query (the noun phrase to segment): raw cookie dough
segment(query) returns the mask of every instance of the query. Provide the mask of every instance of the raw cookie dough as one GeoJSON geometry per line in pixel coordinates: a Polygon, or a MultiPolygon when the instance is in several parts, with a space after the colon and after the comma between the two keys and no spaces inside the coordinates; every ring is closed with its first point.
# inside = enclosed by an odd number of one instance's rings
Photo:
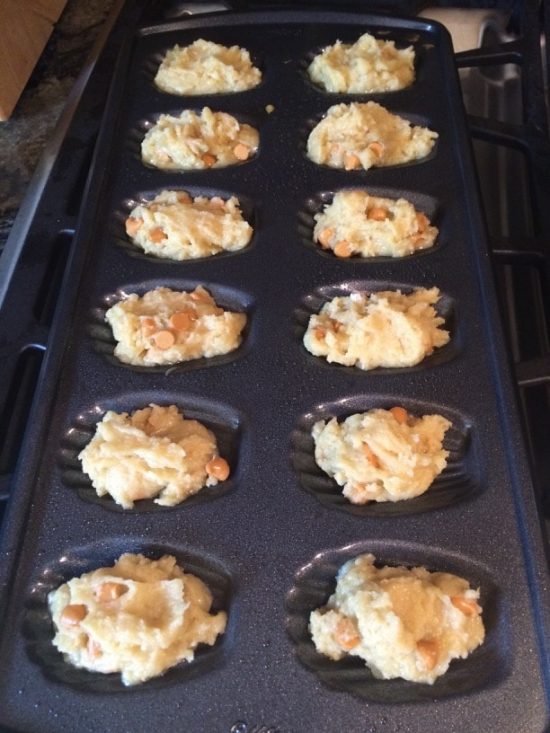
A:
{"type": "Polygon", "coordinates": [[[190,45],[183,48],[177,45],[167,52],[159,68],[154,81],[161,90],[169,93],[183,95],[194,95],[244,91],[257,86],[261,80],[261,72],[253,66],[248,51],[237,46],[227,47],[203,39],[199,39],[190,45]]]}
{"type": "Polygon", "coordinates": [[[356,255],[364,258],[378,256],[402,257],[432,246],[438,234],[438,228],[431,226],[427,217],[422,213],[417,211],[411,203],[401,198],[396,200],[368,195],[366,190],[345,190],[336,193],[332,202],[324,207],[323,211],[315,215],[314,238],[322,248],[332,251],[336,256],[344,258],[356,255]]]}
{"type": "Polygon", "coordinates": [[[478,603],[479,591],[471,589],[467,581],[455,575],[439,572],[431,573],[422,567],[408,569],[404,567],[374,567],[374,556],[367,553],[344,564],[338,573],[335,593],[330,597],[326,606],[312,612],[310,618],[310,631],[317,650],[334,660],[339,660],[347,654],[364,659],[375,678],[389,679],[400,678],[411,681],[431,684],[448,669],[450,662],[456,658],[464,658],[484,641],[485,632],[478,603]]]}
{"type": "Polygon", "coordinates": [[[336,297],[323,305],[320,312],[311,316],[303,339],[306,349],[316,356],[324,356],[327,361],[367,370],[379,367],[403,367],[416,365],[437,348],[449,342],[449,332],[439,328],[444,322],[433,306],[439,300],[439,289],[434,287],[430,289],[419,288],[406,295],[398,291],[382,291],[370,293],[356,292],[348,296],[336,297]]]}
{"type": "Polygon", "coordinates": [[[72,579],[48,595],[48,602],[56,633],[53,642],[67,662],[77,667],[107,674],[121,672],[123,685],[133,685],[162,674],[168,669],[183,661],[193,661],[195,648],[202,643],[212,646],[218,635],[225,631],[227,617],[225,611],[209,614],[213,598],[206,585],[197,577],[183,572],[172,556],[166,555],[155,561],[140,554],[123,554],[112,567],[101,568],[72,579]]]}
{"type": "Polygon", "coordinates": [[[438,134],[426,128],[412,125],[405,119],[393,114],[377,103],[370,101],[366,103],[339,104],[330,107],[325,116],[310,133],[307,144],[308,157],[316,163],[348,170],[394,165],[418,160],[427,156],[432,149],[438,134]]]}
{"type": "Polygon", "coordinates": [[[259,141],[258,131],[249,125],[239,123],[237,119],[225,112],[214,112],[205,106],[199,114],[192,110],[184,110],[179,117],[165,114],[160,115],[155,125],[147,132],[141,145],[142,161],[157,168],[184,170],[218,168],[236,164],[246,160],[256,153],[259,141]]]}
{"type": "Polygon", "coordinates": [[[340,424],[335,418],[313,424],[312,434],[315,444],[315,459],[319,467],[343,487],[343,493],[353,504],[363,504],[373,501],[382,502],[409,499],[423,494],[446,466],[449,453],[441,447],[446,430],[451,427],[451,422],[439,415],[427,415],[418,418],[410,414],[402,407],[395,407],[390,410],[374,409],[364,413],[351,415],[340,424]]]}
{"type": "Polygon", "coordinates": [[[168,365],[204,357],[208,358],[228,353],[238,348],[241,341],[241,333],[246,323],[246,314],[226,311],[216,305],[212,297],[201,285],[191,292],[181,292],[162,287],[147,292],[142,296],[133,293],[107,310],[105,318],[111,327],[117,344],[114,351],[115,356],[124,363],[143,366],[168,365]]]}
{"type": "Polygon", "coordinates": [[[326,48],[314,58],[308,69],[311,80],[330,93],[366,93],[392,91],[402,89],[410,85],[414,80],[414,61],[415,55],[412,46],[401,50],[396,49],[393,41],[376,40],[371,34],[365,33],[352,45],[338,41],[333,45],[326,48]]]}
{"type": "Polygon", "coordinates": [[[184,191],[168,191],[164,190],[150,202],[142,203],[133,208],[126,222],[126,232],[133,242],[146,252],[155,256],[179,261],[211,256],[223,251],[238,251],[249,243],[253,232],[252,227],[243,219],[238,200],[235,196],[223,201],[220,197],[207,198],[199,195],[193,199],[184,191]]]}
{"type": "Polygon", "coordinates": [[[185,419],[175,405],[163,407],[152,404],[148,407],[135,411],[131,414],[108,411],[97,425],[95,435],[78,456],[82,463],[83,470],[90,478],[98,496],[110,495],[118,504],[127,509],[132,508],[137,500],[154,498],[155,503],[166,506],[174,506],[207,486],[215,485],[229,476],[229,466],[223,458],[219,457],[215,435],[197,420],[185,419]]]}

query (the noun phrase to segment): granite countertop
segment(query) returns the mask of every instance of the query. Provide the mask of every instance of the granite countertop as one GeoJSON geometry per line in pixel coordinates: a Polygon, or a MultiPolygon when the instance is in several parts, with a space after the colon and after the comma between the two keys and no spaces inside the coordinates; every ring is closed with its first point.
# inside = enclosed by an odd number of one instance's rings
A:
{"type": "Polygon", "coordinates": [[[0,124],[0,231],[0,251],[4,246],[30,180],[52,131],[58,121],[71,89],[83,66],[103,23],[114,4],[115,0],[69,0],[42,54],[10,119],[0,124]]]}

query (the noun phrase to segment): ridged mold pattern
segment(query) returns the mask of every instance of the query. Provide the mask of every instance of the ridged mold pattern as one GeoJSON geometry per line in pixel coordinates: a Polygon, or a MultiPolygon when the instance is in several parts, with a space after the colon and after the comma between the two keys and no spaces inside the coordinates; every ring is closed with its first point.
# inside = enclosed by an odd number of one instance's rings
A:
{"type": "Polygon", "coordinates": [[[330,687],[345,691],[371,702],[387,704],[424,702],[460,695],[486,687],[498,685],[508,674],[510,663],[510,648],[506,613],[500,591],[489,569],[465,557],[418,545],[391,541],[364,541],[347,546],[321,552],[295,574],[294,584],[286,596],[287,631],[294,645],[298,659],[330,687]],[[337,571],[346,561],[365,553],[373,553],[378,566],[388,565],[423,566],[432,571],[449,572],[466,578],[472,587],[480,589],[480,601],[486,634],[484,643],[470,654],[469,658],[453,660],[447,672],[432,685],[411,682],[401,679],[384,680],[375,678],[361,658],[348,656],[336,662],[316,651],[308,629],[310,613],[325,604],[335,588],[337,571]]]}
{"type": "MultiPolygon", "coordinates": [[[[455,302],[453,298],[444,292],[440,292],[440,297],[435,306],[438,315],[443,318],[445,322],[442,327],[450,333],[450,340],[445,346],[438,348],[417,365],[410,367],[386,368],[378,368],[366,371],[361,369],[328,362],[324,357],[318,357],[311,354],[303,347],[304,352],[310,360],[317,364],[320,368],[345,370],[368,375],[390,373],[395,374],[404,373],[414,370],[421,370],[442,364],[454,358],[460,350],[460,331],[457,323],[455,302]]],[[[414,285],[398,283],[389,281],[349,280],[335,284],[325,285],[317,288],[305,296],[294,312],[294,334],[296,339],[302,342],[310,317],[314,314],[318,314],[324,304],[336,297],[348,296],[355,292],[363,292],[370,293],[388,290],[399,290],[403,293],[409,293],[416,289],[414,285]]]]}
{"type": "Polygon", "coordinates": [[[98,306],[90,310],[87,333],[92,340],[94,350],[105,357],[113,365],[144,373],[172,373],[222,365],[241,357],[248,352],[251,337],[254,301],[250,295],[231,287],[210,283],[206,280],[163,279],[146,281],[120,287],[116,292],[106,295],[98,306]],[[242,333],[240,346],[232,352],[214,357],[196,359],[171,365],[144,366],[127,364],[119,360],[114,354],[116,343],[111,328],[104,318],[107,310],[133,293],[143,296],[147,292],[163,286],[178,291],[192,291],[199,285],[205,287],[210,293],[219,307],[236,312],[247,313],[247,322],[242,333]]]}
{"type": "Polygon", "coordinates": [[[32,661],[37,664],[48,679],[66,684],[82,692],[109,693],[143,691],[177,684],[206,673],[222,663],[232,631],[231,602],[233,587],[232,575],[223,562],[214,556],[203,554],[193,549],[144,542],[135,538],[123,537],[92,546],[71,548],[58,560],[43,568],[39,579],[31,589],[25,605],[23,628],[28,653],[32,661]],[[182,568],[203,580],[213,595],[212,612],[224,610],[228,613],[228,624],[225,634],[221,635],[213,646],[198,645],[193,662],[183,662],[167,671],[163,676],[149,680],[145,683],[129,687],[123,686],[119,673],[103,674],[77,668],[64,660],[63,656],[53,645],[54,630],[47,602],[48,594],[70,579],[99,568],[112,565],[119,556],[126,552],[141,553],[152,559],[157,559],[166,554],[173,555],[182,568]]]}
{"type": "Polygon", "coordinates": [[[80,412],[64,435],[59,451],[58,462],[63,482],[68,488],[76,491],[81,499],[99,505],[108,510],[134,513],[164,511],[177,511],[219,498],[235,490],[239,479],[240,456],[243,433],[243,416],[233,408],[201,397],[163,392],[162,400],[152,392],[124,395],[92,406],[80,412]],[[130,412],[147,407],[151,402],[163,406],[176,405],[185,418],[198,420],[214,433],[217,442],[219,454],[228,461],[231,471],[228,479],[213,486],[205,487],[175,507],[158,506],[152,499],[136,501],[133,509],[123,509],[109,496],[98,497],[90,479],[83,471],[78,455],[93,437],[97,424],[109,409],[119,413],[130,412]]]}
{"type": "Polygon", "coordinates": [[[152,86],[154,90],[162,94],[167,94],[154,85],[154,79],[161,64],[166,54],[173,46],[169,45],[166,45],[165,49],[154,53],[144,58],[141,70],[141,75],[145,82],[152,86]]]}
{"type": "Polygon", "coordinates": [[[403,397],[371,394],[362,394],[317,406],[300,418],[291,437],[291,461],[303,489],[310,493],[327,508],[343,511],[358,517],[377,517],[413,514],[442,508],[473,497],[481,490],[482,477],[478,446],[472,438],[476,433],[468,418],[444,407],[403,397]],[[452,423],[444,438],[443,446],[450,454],[447,460],[447,466],[425,493],[415,498],[394,502],[371,502],[361,505],[352,504],[342,493],[342,487],[316,464],[314,453],[315,446],[311,433],[314,424],[321,420],[327,421],[334,417],[340,422],[351,415],[377,408],[390,409],[395,406],[402,406],[411,414],[419,417],[430,414],[440,414],[452,423]]]}
{"type": "Polygon", "coordinates": [[[174,264],[178,266],[240,255],[249,252],[255,245],[255,232],[257,228],[253,204],[249,198],[223,190],[207,188],[200,188],[193,186],[181,187],[167,186],[163,188],[136,193],[134,197],[125,199],[113,213],[110,231],[115,244],[124,250],[128,255],[154,263],[174,264]],[[254,233],[248,245],[243,249],[233,252],[221,252],[211,257],[207,257],[180,261],[158,257],[144,251],[127,236],[125,229],[125,222],[134,207],[151,201],[164,190],[175,190],[187,193],[194,198],[201,195],[208,198],[219,197],[226,201],[234,195],[238,198],[243,217],[254,229],[254,233]]]}
{"type": "Polygon", "coordinates": [[[433,246],[413,253],[404,257],[394,258],[387,256],[380,256],[364,258],[357,256],[347,259],[338,258],[331,250],[324,250],[314,239],[315,216],[323,212],[324,208],[331,204],[337,192],[352,190],[362,190],[372,196],[394,199],[404,198],[415,206],[418,211],[426,214],[434,226],[440,227],[440,213],[438,205],[433,197],[414,192],[373,186],[356,185],[343,187],[337,190],[320,192],[306,200],[298,213],[298,232],[303,245],[309,249],[314,251],[321,257],[342,262],[350,262],[354,265],[361,263],[393,262],[397,263],[412,258],[428,255],[440,249],[440,233],[433,246]]]}

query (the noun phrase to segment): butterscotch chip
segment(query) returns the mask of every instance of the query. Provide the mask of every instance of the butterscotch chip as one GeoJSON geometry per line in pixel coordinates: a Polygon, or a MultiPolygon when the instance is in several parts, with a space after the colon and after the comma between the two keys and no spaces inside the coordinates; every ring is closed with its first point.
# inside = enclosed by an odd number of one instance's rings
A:
{"type": "Polygon", "coordinates": [[[235,146],[233,153],[237,159],[242,161],[247,160],[250,155],[250,149],[245,145],[241,143],[235,146]]]}
{"type": "Polygon", "coordinates": [[[152,336],[152,340],[155,346],[160,350],[164,351],[170,349],[175,343],[176,338],[172,332],[168,330],[160,330],[155,332],[152,336]]]}
{"type": "Polygon", "coordinates": [[[427,671],[433,670],[437,664],[439,653],[439,647],[438,643],[430,639],[423,639],[417,642],[417,650],[427,671]]]}
{"type": "Polygon", "coordinates": [[[86,617],[88,610],[86,605],[82,604],[69,604],[64,607],[62,612],[60,615],[60,623],[68,627],[75,626],[79,626],[82,620],[86,617]]]}
{"type": "Polygon", "coordinates": [[[170,323],[172,327],[176,330],[181,331],[185,331],[189,329],[193,321],[197,319],[195,315],[192,316],[189,312],[181,311],[183,312],[174,313],[170,318],[170,323]]]}
{"type": "Polygon", "coordinates": [[[131,237],[135,237],[140,228],[143,224],[143,220],[132,215],[126,220],[125,225],[126,233],[131,237]]]}
{"type": "Polygon", "coordinates": [[[96,588],[95,593],[96,600],[101,603],[109,603],[118,599],[118,598],[129,590],[125,584],[110,582],[105,582],[96,588]]]}
{"type": "Polygon", "coordinates": [[[346,239],[338,241],[334,247],[334,254],[338,257],[343,258],[347,258],[351,256],[353,252],[352,248],[349,242],[346,239]]]}
{"type": "Polygon", "coordinates": [[[151,230],[149,234],[149,237],[152,242],[157,245],[161,243],[166,240],[168,235],[166,233],[162,228],[158,227],[151,230]]]}
{"type": "Polygon", "coordinates": [[[344,166],[345,170],[353,170],[357,169],[361,167],[361,162],[358,156],[352,153],[345,153],[344,158],[344,166]]]}
{"type": "Polygon", "coordinates": [[[218,456],[210,460],[206,465],[206,470],[209,476],[222,481],[227,479],[230,472],[230,468],[226,460],[218,456]]]}
{"type": "Polygon", "coordinates": [[[335,592],[329,598],[327,604],[311,613],[309,627],[317,651],[336,661],[348,655],[362,658],[376,678],[388,679],[401,678],[411,681],[431,684],[447,671],[453,659],[466,657],[484,641],[485,632],[478,601],[480,592],[471,588],[466,580],[455,575],[443,572],[430,572],[423,567],[375,567],[373,554],[365,554],[345,563],[338,572],[335,592]],[[458,595],[474,603],[480,611],[471,615],[466,615],[456,608],[451,600],[458,595]]]}
{"type": "Polygon", "coordinates": [[[201,155],[201,160],[206,168],[212,168],[217,161],[217,157],[209,153],[205,153],[201,155]]]}

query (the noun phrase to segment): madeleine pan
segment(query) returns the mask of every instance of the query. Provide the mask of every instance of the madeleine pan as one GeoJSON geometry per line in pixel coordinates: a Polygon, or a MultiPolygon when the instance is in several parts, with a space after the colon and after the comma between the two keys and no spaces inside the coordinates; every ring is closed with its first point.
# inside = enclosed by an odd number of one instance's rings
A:
{"type": "Polygon", "coordinates": [[[280,10],[212,15],[128,29],[115,71],[40,384],[22,452],[2,544],[0,577],[5,594],[2,610],[0,697],[0,723],[16,731],[210,731],[220,733],[499,731],[544,731],[548,723],[548,594],[545,559],[532,487],[497,307],[470,143],[450,40],[444,28],[429,21],[363,13],[280,10]],[[169,551],[212,586],[216,605],[229,611],[228,630],[213,648],[199,651],[195,660],[141,686],[125,689],[116,675],[101,676],[69,667],[51,645],[52,630],[46,610],[46,594],[67,578],[115,560],[123,551],[141,551],[153,557],[169,551]],[[373,552],[381,563],[400,563],[456,572],[481,588],[487,641],[432,686],[375,679],[356,659],[335,663],[316,654],[307,632],[308,614],[331,594],[337,567],[360,552],[373,552]],[[124,512],[93,492],[75,457],[106,409],[129,410],[152,403],[177,405],[212,427],[232,465],[232,479],[173,509],[160,508],[151,502],[124,512]],[[349,509],[314,465],[309,431],[315,419],[398,403],[417,411],[438,410],[453,421],[450,464],[429,493],[409,504],[349,509]],[[306,352],[301,342],[308,314],[335,293],[435,285],[442,291],[440,306],[451,332],[450,344],[414,368],[362,371],[328,364],[306,352]],[[164,370],[131,368],[114,359],[112,338],[102,319],[106,307],[121,295],[163,285],[184,289],[202,283],[223,303],[248,313],[248,324],[241,349],[226,357],[164,370]],[[123,221],[132,204],[168,187],[206,195],[238,195],[255,232],[251,245],[242,252],[179,264],[140,255],[125,238],[123,221]],[[428,213],[441,230],[436,248],[404,259],[337,260],[312,244],[313,215],[341,188],[362,187],[377,195],[403,196],[428,213]],[[373,99],[395,112],[440,133],[433,154],[418,163],[364,171],[340,171],[313,164],[305,155],[307,134],[333,103],[373,99]],[[141,164],[139,146],[145,132],[160,114],[207,106],[236,115],[259,128],[260,146],[255,158],[230,168],[191,172],[159,171],[141,164]],[[311,85],[304,70],[314,54],[334,40],[352,41],[365,31],[415,47],[417,79],[409,89],[383,95],[331,95],[311,85]],[[174,44],[185,45],[199,38],[247,48],[264,75],[261,85],[244,93],[179,98],[156,90],[152,80],[162,54],[174,44]]]}

